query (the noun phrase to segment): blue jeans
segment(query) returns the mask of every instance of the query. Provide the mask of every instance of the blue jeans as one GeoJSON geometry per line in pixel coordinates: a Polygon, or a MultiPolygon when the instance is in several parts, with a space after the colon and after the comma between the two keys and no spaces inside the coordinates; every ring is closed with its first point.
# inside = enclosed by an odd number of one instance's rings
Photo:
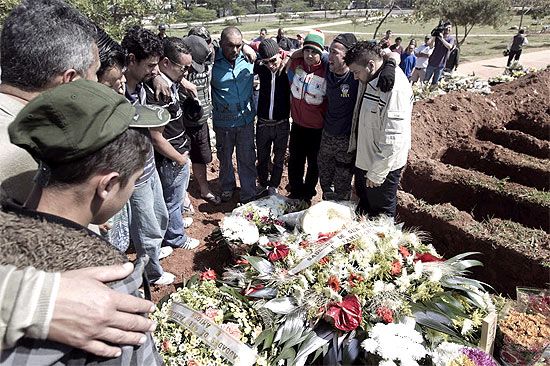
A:
{"type": "Polygon", "coordinates": [[[247,202],[256,198],[256,183],[257,173],[255,164],[256,160],[256,155],[254,139],[254,123],[250,123],[244,126],[230,127],[213,127],[216,134],[216,140],[217,156],[220,162],[220,167],[219,176],[221,187],[223,191],[233,191],[236,187],[236,182],[232,160],[233,152],[236,146],[237,161],[237,165],[241,189],[240,198],[240,202],[247,202]]]}
{"type": "Polygon", "coordinates": [[[182,215],[182,207],[184,203],[186,192],[189,184],[190,170],[189,158],[185,165],[181,166],[178,165],[170,159],[164,158],[159,166],[160,177],[162,184],[164,196],[164,200],[168,211],[169,219],[168,227],[164,238],[167,244],[173,247],[182,247],[187,239],[187,237],[184,232],[184,225],[182,215]]]}
{"type": "Polygon", "coordinates": [[[164,201],[163,192],[159,176],[155,168],[152,176],[146,181],[136,187],[130,198],[130,235],[135,247],[138,258],[146,253],[150,259],[146,267],[146,271],[149,281],[153,282],[162,276],[163,270],[159,262],[159,252],[168,224],[168,213],[164,201]]]}
{"type": "Polygon", "coordinates": [[[426,72],[423,82],[428,82],[432,76],[433,75],[432,85],[437,85],[440,78],[442,74],[444,67],[439,67],[427,65],[426,72]]]}

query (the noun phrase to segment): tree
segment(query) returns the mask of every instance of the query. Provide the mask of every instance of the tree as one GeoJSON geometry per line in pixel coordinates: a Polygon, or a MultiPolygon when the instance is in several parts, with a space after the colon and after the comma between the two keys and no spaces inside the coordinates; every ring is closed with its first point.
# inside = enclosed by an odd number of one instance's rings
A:
{"type": "Polygon", "coordinates": [[[387,18],[391,13],[396,6],[397,4],[396,0],[391,0],[387,5],[388,10],[384,17],[381,19],[375,30],[373,35],[373,39],[377,39],[377,34],[380,28],[387,18]]]}
{"type": "Polygon", "coordinates": [[[521,29],[523,24],[523,19],[529,12],[534,19],[546,16],[546,15],[550,14],[550,0],[515,0],[517,1],[512,1],[512,5],[517,8],[520,15],[520,22],[518,28],[521,29]]]}
{"type": "Polygon", "coordinates": [[[491,26],[496,27],[504,23],[510,14],[509,9],[509,3],[501,0],[472,0],[450,1],[441,2],[440,0],[417,0],[415,11],[415,19],[422,21],[426,21],[434,19],[443,19],[451,22],[455,25],[457,41],[459,38],[459,28],[463,28],[463,38],[458,43],[458,47],[461,47],[474,26],[491,26]]]}

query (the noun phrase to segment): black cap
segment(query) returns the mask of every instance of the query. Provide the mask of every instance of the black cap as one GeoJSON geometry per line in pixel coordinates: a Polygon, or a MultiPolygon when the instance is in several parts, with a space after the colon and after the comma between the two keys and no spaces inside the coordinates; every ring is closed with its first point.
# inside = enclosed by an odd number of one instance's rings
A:
{"type": "Polygon", "coordinates": [[[344,34],[339,34],[333,41],[333,42],[337,42],[341,44],[348,49],[350,49],[357,41],[357,39],[355,35],[351,33],[342,33],[344,34]]]}
{"type": "Polygon", "coordinates": [[[158,27],[159,30],[164,30],[168,27],[164,24],[160,24],[158,27]]]}
{"type": "Polygon", "coordinates": [[[279,47],[276,41],[270,38],[268,38],[263,40],[260,44],[258,48],[258,52],[261,59],[267,59],[271,58],[279,53],[279,47]]]}
{"type": "Polygon", "coordinates": [[[207,43],[202,37],[195,35],[189,35],[183,39],[185,44],[190,48],[192,56],[192,66],[194,70],[200,73],[204,72],[205,68],[205,62],[210,58],[211,50],[207,43]]]}

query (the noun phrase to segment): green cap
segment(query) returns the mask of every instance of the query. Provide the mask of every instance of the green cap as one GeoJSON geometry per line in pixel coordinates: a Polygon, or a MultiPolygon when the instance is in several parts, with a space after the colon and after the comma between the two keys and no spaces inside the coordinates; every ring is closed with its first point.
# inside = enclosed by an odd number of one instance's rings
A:
{"type": "Polygon", "coordinates": [[[11,142],[27,151],[38,160],[51,164],[68,163],[89,155],[103,147],[120,135],[130,127],[158,127],[166,125],[170,119],[169,113],[160,106],[140,106],[134,107],[123,97],[110,88],[97,82],[81,79],[61,85],[42,93],[27,104],[8,127],[11,142]]]}

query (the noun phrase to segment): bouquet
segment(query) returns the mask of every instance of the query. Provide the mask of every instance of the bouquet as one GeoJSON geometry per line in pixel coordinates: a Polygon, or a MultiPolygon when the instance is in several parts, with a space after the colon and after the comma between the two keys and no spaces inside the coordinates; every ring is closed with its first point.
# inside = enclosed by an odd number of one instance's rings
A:
{"type": "Polygon", "coordinates": [[[432,361],[435,366],[498,366],[495,360],[490,355],[479,349],[467,347],[456,343],[442,342],[432,353],[432,361]]]}
{"type": "MultiPolygon", "coordinates": [[[[167,365],[207,366],[214,365],[232,365],[229,361],[225,359],[220,351],[209,346],[202,337],[192,332],[193,326],[185,327],[175,322],[171,310],[173,303],[182,303],[200,313],[231,337],[233,341],[237,341],[242,343],[241,347],[251,344],[262,331],[261,320],[255,310],[247,304],[247,300],[234,293],[229,289],[217,286],[215,280],[215,273],[211,270],[202,273],[199,280],[196,276],[189,280],[184,287],[171,294],[161,301],[159,309],[152,315],[152,319],[157,323],[157,328],[153,334],[156,346],[167,365]]],[[[268,366],[268,356],[266,351],[257,357],[255,365],[268,366]]]]}

